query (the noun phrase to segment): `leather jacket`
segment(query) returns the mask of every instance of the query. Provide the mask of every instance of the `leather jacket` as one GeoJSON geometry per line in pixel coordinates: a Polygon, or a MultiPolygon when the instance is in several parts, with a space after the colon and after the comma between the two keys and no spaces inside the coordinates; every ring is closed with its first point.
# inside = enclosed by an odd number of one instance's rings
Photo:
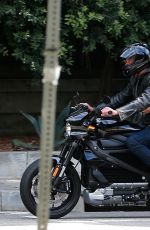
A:
{"type": "Polygon", "coordinates": [[[146,125],[150,125],[150,114],[144,115],[143,110],[150,106],[150,68],[145,71],[145,73],[140,76],[132,76],[127,86],[120,92],[110,98],[110,103],[106,105],[117,110],[121,121],[126,120],[127,120],[140,126],[141,127],[145,127],[146,125]]]}

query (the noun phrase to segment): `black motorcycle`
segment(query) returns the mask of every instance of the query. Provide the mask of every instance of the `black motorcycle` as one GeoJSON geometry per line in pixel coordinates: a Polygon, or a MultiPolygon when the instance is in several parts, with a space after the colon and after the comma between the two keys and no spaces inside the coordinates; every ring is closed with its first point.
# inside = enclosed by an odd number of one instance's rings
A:
{"type": "MultiPolygon", "coordinates": [[[[74,108],[74,110],[66,120],[65,143],[59,155],[54,155],[52,158],[51,183],[50,201],[49,205],[50,209],[50,218],[59,218],[64,216],[70,212],[76,205],[82,194],[85,204],[95,207],[130,207],[128,206],[146,207],[150,207],[150,188],[149,184],[150,180],[150,170],[128,151],[126,144],[126,139],[134,133],[140,130],[139,128],[112,118],[102,118],[94,112],[89,112],[86,106],[78,104],[74,108]],[[79,175],[76,169],[77,163],[75,166],[72,159],[74,159],[81,164],[81,175],[79,175]],[[81,191],[81,184],[84,189],[81,191]]],[[[36,209],[38,201],[39,169],[39,160],[36,160],[26,169],[21,179],[20,188],[20,192],[22,200],[27,209],[33,214],[36,215],[36,209]]]]}

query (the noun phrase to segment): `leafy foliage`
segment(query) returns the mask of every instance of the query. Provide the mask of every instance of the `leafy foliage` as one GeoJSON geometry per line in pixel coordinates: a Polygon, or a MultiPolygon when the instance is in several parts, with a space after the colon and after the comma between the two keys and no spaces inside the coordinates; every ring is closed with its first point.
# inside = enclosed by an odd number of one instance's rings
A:
{"type": "MultiPolygon", "coordinates": [[[[75,60],[74,53],[77,52],[78,56],[92,52],[99,47],[104,49],[106,53],[114,57],[118,54],[119,50],[127,44],[139,41],[143,41],[149,43],[150,31],[150,0],[146,0],[142,1],[138,0],[134,1],[128,0],[112,0],[114,1],[106,0],[63,0],[62,9],[62,21],[61,40],[60,59],[64,70],[68,73],[70,73],[70,68],[73,64],[75,60]]],[[[3,56],[9,55],[20,61],[34,73],[41,74],[43,62],[43,58],[42,54],[44,45],[45,28],[46,24],[46,1],[42,0],[19,0],[17,1],[5,0],[0,1],[0,27],[1,31],[0,52],[3,56]]]]}
{"type": "MultiPolygon", "coordinates": [[[[70,108],[71,102],[69,102],[67,106],[63,109],[59,115],[56,120],[55,127],[55,135],[54,146],[55,148],[60,146],[63,142],[64,144],[64,129],[65,121],[68,116],[70,112],[70,108]]],[[[33,126],[35,131],[40,138],[41,134],[41,116],[35,117],[33,115],[26,113],[22,111],[21,110],[21,114],[30,121],[33,126]]],[[[14,143],[18,144],[18,142],[16,142],[14,143]]],[[[20,144],[21,144],[20,140],[19,143],[20,144]]],[[[29,146],[30,148],[30,145],[29,146]]]]}
{"type": "Polygon", "coordinates": [[[14,139],[11,141],[13,148],[19,150],[17,149],[26,150],[39,150],[40,146],[39,148],[39,145],[36,145],[31,143],[27,143],[18,139],[14,139]]]}
{"type": "Polygon", "coordinates": [[[99,43],[105,46],[106,50],[110,50],[115,46],[113,39],[120,38],[122,29],[125,23],[128,18],[128,14],[124,10],[122,1],[118,0],[113,1],[105,0],[98,0],[93,3],[93,1],[86,1],[78,6],[70,9],[64,18],[65,24],[71,27],[73,35],[78,39],[82,39],[84,43],[83,47],[83,51],[87,52],[92,51],[96,49],[96,45],[99,43]]]}
{"type": "Polygon", "coordinates": [[[0,50],[3,55],[9,55],[14,56],[16,60],[20,60],[23,64],[27,66],[34,72],[41,72],[43,59],[41,53],[42,55],[44,40],[44,33],[46,22],[46,8],[43,0],[35,0],[31,1],[19,0],[16,2],[7,0],[0,3],[0,18],[2,33],[2,38],[0,46],[0,50]]]}
{"type": "Polygon", "coordinates": [[[105,48],[105,51],[113,56],[118,55],[119,50],[127,44],[139,41],[149,42],[150,28],[150,22],[149,18],[150,12],[148,5],[150,8],[150,1],[148,0],[144,1],[144,3],[139,0],[135,2],[128,0],[120,1],[122,0],[116,0],[112,1],[106,0],[98,0],[94,1],[74,1],[74,7],[70,7],[64,17],[65,26],[67,24],[70,28],[70,33],[72,33],[75,38],[82,41],[83,52],[90,52],[96,49],[98,44],[105,48]]]}

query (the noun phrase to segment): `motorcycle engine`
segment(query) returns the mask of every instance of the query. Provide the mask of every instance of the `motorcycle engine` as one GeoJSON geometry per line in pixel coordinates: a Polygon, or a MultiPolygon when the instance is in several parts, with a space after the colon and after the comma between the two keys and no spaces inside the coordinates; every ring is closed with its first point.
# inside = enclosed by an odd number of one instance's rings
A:
{"type": "Polygon", "coordinates": [[[115,183],[110,186],[104,188],[100,188],[92,192],[86,189],[83,191],[83,195],[85,203],[96,207],[103,206],[133,206],[131,205],[138,206],[145,206],[150,194],[148,183],[115,183]]]}

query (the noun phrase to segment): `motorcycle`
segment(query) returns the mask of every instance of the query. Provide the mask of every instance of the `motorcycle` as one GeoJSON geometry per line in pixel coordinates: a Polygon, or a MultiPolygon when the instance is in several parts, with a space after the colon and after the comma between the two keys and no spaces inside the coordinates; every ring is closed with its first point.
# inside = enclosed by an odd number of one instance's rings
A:
{"type": "MultiPolygon", "coordinates": [[[[51,186],[49,208],[50,211],[49,218],[61,218],[70,212],[76,205],[81,195],[82,195],[85,204],[95,207],[128,207],[132,206],[137,207],[150,207],[150,188],[149,184],[150,180],[150,169],[141,163],[128,149],[126,145],[127,138],[134,133],[140,130],[139,128],[127,123],[120,122],[119,120],[111,117],[103,118],[95,112],[89,112],[86,106],[81,104],[75,100],[74,111],[70,113],[66,121],[65,142],[61,150],[59,155],[52,155],[51,182],[51,186]],[[79,174],[76,168],[79,162],[82,170],[79,176],[79,174]],[[74,159],[78,162],[75,166],[73,159],[74,159]],[[81,190],[81,184],[83,189],[81,190]]],[[[39,160],[36,160],[30,165],[26,169],[21,179],[20,186],[20,195],[25,206],[32,214],[36,215],[36,209],[38,201],[39,171],[39,160]]]]}

